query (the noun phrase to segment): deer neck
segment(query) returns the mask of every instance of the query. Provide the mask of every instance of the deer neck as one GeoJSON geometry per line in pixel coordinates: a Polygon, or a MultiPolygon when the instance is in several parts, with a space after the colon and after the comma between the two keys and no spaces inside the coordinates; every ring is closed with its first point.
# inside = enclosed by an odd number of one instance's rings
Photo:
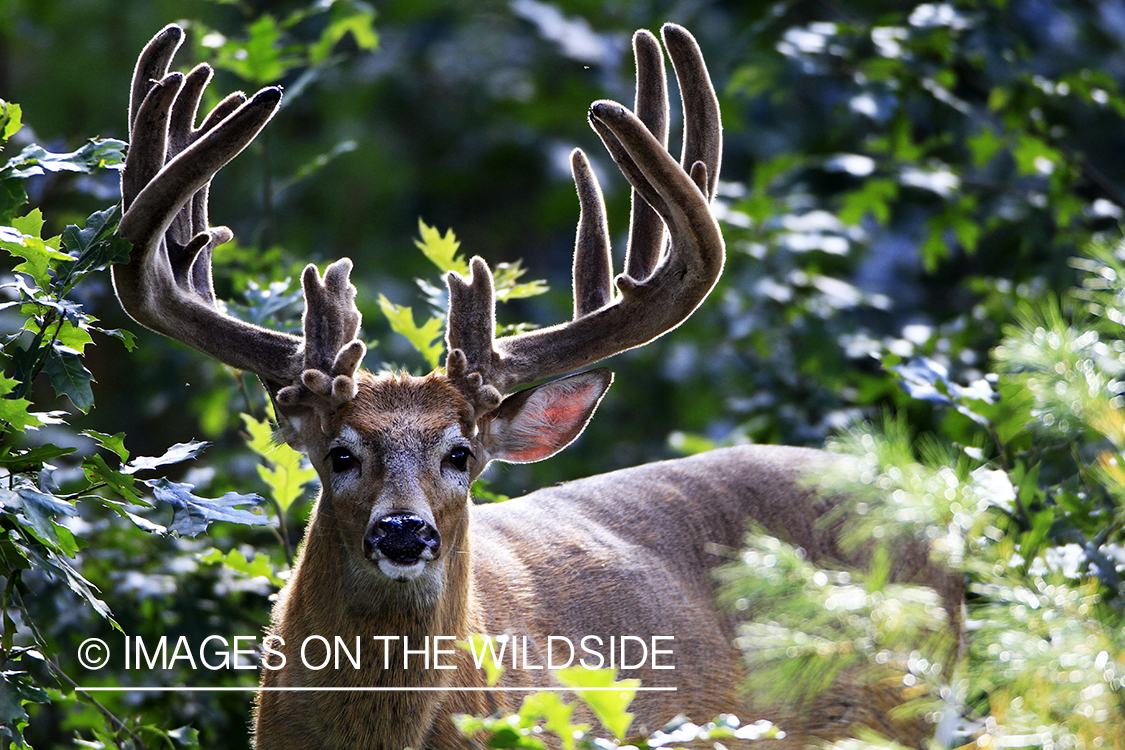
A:
{"type": "Polygon", "coordinates": [[[447,544],[439,562],[441,575],[434,579],[401,582],[389,580],[370,562],[344,552],[344,542],[329,503],[322,498],[314,511],[292,579],[283,596],[287,617],[277,619],[278,624],[287,623],[291,632],[283,635],[287,643],[292,639],[298,643],[315,634],[332,640],[337,634],[350,644],[358,635],[365,649],[383,642],[408,644],[411,649],[433,646],[435,636],[452,637],[439,643],[443,649],[452,647],[455,642],[483,629],[484,618],[473,590],[468,507],[459,529],[446,536],[447,544]],[[337,603],[334,607],[325,606],[327,602],[337,603]]]}

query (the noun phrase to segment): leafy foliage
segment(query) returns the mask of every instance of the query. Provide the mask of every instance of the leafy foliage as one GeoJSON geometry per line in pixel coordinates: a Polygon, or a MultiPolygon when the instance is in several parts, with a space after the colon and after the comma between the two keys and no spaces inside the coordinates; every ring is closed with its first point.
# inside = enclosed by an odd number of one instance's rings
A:
{"type": "MultiPolygon", "coordinates": [[[[160,24],[191,14],[195,57],[217,65],[222,89],[282,83],[286,107],[249,152],[226,168],[212,195],[212,214],[243,239],[217,250],[217,291],[240,317],[271,327],[299,327],[298,256],[318,262],[352,254],[368,335],[383,341],[378,357],[418,367],[441,363],[442,284],[410,280],[468,266],[464,256],[488,257],[506,316],[548,325],[567,316],[566,278],[577,202],[559,156],[583,145],[603,179],[611,228],[621,228],[628,195],[580,115],[594,98],[632,96],[626,33],[673,19],[696,31],[720,88],[727,146],[718,212],[728,243],[728,264],[714,296],[674,335],[615,360],[619,381],[578,443],[548,463],[507,468],[488,477],[500,497],[576,476],[746,440],[820,446],[837,434],[857,480],[855,537],[917,532],[971,582],[969,652],[949,665],[929,651],[933,603],[925,591],[889,588],[878,570],[821,570],[760,536],[730,575],[731,599],[757,613],[747,652],[785,700],[797,702],[856,654],[870,656],[959,742],[998,747],[1020,741],[1062,745],[1097,735],[1111,748],[1120,732],[1122,425],[1122,261],[1116,238],[1125,208],[1119,137],[1125,106],[1114,73],[1121,48],[1108,4],[1008,2],[683,5],[563,1],[490,7],[405,1],[380,4],[378,36],[370,9],[358,2],[292,3],[264,14],[240,1],[195,5],[11,1],[0,14],[0,33],[13,63],[0,112],[0,245],[6,252],[2,308],[0,567],[5,574],[0,732],[42,748],[97,742],[106,747],[245,747],[246,697],[101,695],[96,705],[72,684],[135,684],[136,673],[83,671],[73,656],[83,637],[121,638],[104,613],[131,635],[258,632],[301,530],[303,466],[269,441],[264,399],[245,378],[143,334],[135,350],[100,269],[127,251],[111,237],[121,142],[89,134],[123,134],[123,101],[95,81],[125,87],[134,53],[160,24]],[[277,513],[277,527],[212,522],[204,539],[164,535],[181,504],[183,529],[244,505],[195,506],[194,496],[236,497],[256,485],[277,513]],[[140,468],[125,446],[153,454],[211,439],[207,460],[140,468]],[[379,312],[379,293],[402,302],[419,285],[424,303],[392,308],[424,355],[379,312]],[[516,281],[521,256],[553,289],[516,281]],[[154,468],[167,475],[173,506],[153,497],[154,468]],[[439,261],[405,250],[414,231],[439,261]],[[812,670],[786,672],[790,646],[812,670]],[[790,603],[771,615],[763,601],[790,603]]],[[[529,734],[577,721],[552,693],[513,720],[529,734]]],[[[245,686],[250,676],[215,674],[216,685],[245,686]]],[[[198,675],[171,671],[169,681],[192,685],[198,675]]],[[[869,736],[838,747],[888,746],[869,736]]]]}
{"type": "MultiPolygon", "coordinates": [[[[394,332],[403,335],[415,350],[421,354],[430,370],[438,368],[446,349],[443,335],[445,328],[445,294],[423,279],[414,279],[416,283],[426,295],[432,311],[424,324],[418,325],[415,321],[413,307],[396,305],[383,295],[379,295],[379,306],[394,332]]],[[[443,273],[453,271],[467,276],[470,272],[469,263],[458,254],[460,243],[450,228],[443,236],[435,227],[431,227],[419,220],[420,239],[414,241],[421,253],[443,273]]],[[[497,302],[534,297],[546,293],[548,289],[544,281],[520,282],[525,270],[518,261],[514,263],[500,263],[493,271],[494,296],[497,302]]],[[[526,326],[501,327],[500,333],[521,330],[526,326]]]]}
{"type": "MultiPolygon", "coordinates": [[[[938,718],[962,705],[983,718],[985,744],[999,746],[1033,735],[1040,744],[1080,745],[1122,736],[1121,630],[1123,509],[1121,363],[1114,351],[1125,351],[1121,321],[1125,246],[1099,246],[1074,263],[1088,275],[1080,298],[1090,307],[1065,313],[1052,296],[1025,306],[995,351],[997,396],[967,388],[948,390],[939,408],[973,418],[967,422],[977,432],[976,447],[957,444],[942,432],[918,440],[901,420],[858,431],[838,447],[856,458],[820,482],[829,492],[847,491],[845,543],[911,537],[927,539],[936,559],[970,579],[969,648],[949,671],[948,648],[937,647],[929,634],[941,632],[932,591],[886,584],[877,559],[870,572],[820,570],[774,538],[752,538],[741,564],[728,569],[728,597],[754,616],[741,635],[756,690],[784,705],[801,704],[828,687],[839,672],[858,662],[902,684],[904,693],[920,694],[916,711],[938,718]]],[[[917,370],[905,387],[920,399],[917,370]]],[[[944,376],[930,369],[932,388],[944,376]]]]}
{"type": "Polygon", "coordinates": [[[636,694],[637,680],[616,680],[616,669],[593,669],[577,666],[559,670],[556,674],[561,682],[572,689],[579,699],[611,733],[612,738],[603,738],[591,732],[591,725],[572,721],[578,704],[564,702],[557,692],[542,691],[527,695],[517,713],[501,717],[457,716],[458,729],[469,738],[483,732],[489,747],[543,750],[549,746],[547,738],[557,739],[566,750],[628,748],[644,750],[697,741],[717,742],[726,739],[753,740],[777,736],[777,731],[765,721],[742,726],[736,716],[724,715],[703,726],[697,725],[681,717],[651,735],[626,738],[633,716],[626,711],[636,694]]]}

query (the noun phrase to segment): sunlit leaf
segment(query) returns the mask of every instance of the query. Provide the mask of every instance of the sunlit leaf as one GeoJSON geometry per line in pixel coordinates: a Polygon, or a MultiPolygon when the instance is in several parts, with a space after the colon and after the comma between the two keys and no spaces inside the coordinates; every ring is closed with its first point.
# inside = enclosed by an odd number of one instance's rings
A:
{"type": "Polygon", "coordinates": [[[428,226],[419,218],[419,231],[420,239],[415,240],[416,245],[435,266],[442,272],[455,271],[464,276],[468,276],[470,272],[469,262],[457,254],[460,244],[456,238],[452,229],[448,229],[443,237],[436,227],[428,226]]]}
{"type": "Polygon", "coordinates": [[[10,394],[20,385],[19,381],[0,373],[0,432],[14,431],[19,432],[35,428],[46,423],[42,414],[31,412],[32,403],[24,398],[12,398],[10,394]]]}
{"type": "Polygon", "coordinates": [[[10,446],[5,446],[0,457],[0,466],[13,474],[35,471],[42,467],[44,463],[58,457],[75,452],[76,448],[47,444],[22,451],[16,451],[10,446]]]}
{"type": "Polygon", "coordinates": [[[43,223],[42,213],[38,207],[23,217],[13,219],[10,227],[0,227],[0,247],[16,257],[22,258],[23,262],[14,267],[15,271],[29,274],[40,287],[46,287],[52,282],[48,272],[50,261],[71,261],[72,257],[58,250],[59,242],[58,237],[47,240],[40,239],[43,223]]]}
{"type": "Polygon", "coordinates": [[[270,496],[278,505],[283,513],[298,499],[304,495],[306,485],[316,480],[317,476],[315,470],[305,462],[303,455],[287,444],[275,440],[271,424],[265,420],[258,420],[248,414],[242,414],[243,423],[249,436],[248,444],[254,452],[264,459],[266,463],[257,465],[258,472],[269,488],[270,496]]]}
{"type": "Polygon", "coordinates": [[[89,173],[102,169],[120,169],[124,163],[124,154],[127,144],[123,141],[112,139],[90,140],[76,151],[65,153],[51,153],[38,144],[29,145],[0,169],[0,178],[14,177],[22,179],[47,173],[62,172],[72,172],[89,173]]]}
{"type": "Polygon", "coordinates": [[[122,469],[123,473],[132,474],[140,471],[151,470],[161,466],[179,463],[183,461],[193,459],[206,450],[209,444],[202,441],[189,441],[189,442],[175,444],[159,457],[137,457],[128,462],[122,469]]]}
{"type": "Polygon", "coordinates": [[[640,686],[640,680],[634,679],[616,680],[616,669],[588,669],[579,665],[558,670],[555,674],[560,683],[573,688],[580,699],[588,705],[606,728],[618,739],[623,740],[634,717],[626,710],[636,695],[636,688],[640,686]],[[618,690],[580,690],[584,688],[621,688],[618,690]]]}
{"type": "Polygon", "coordinates": [[[253,526],[270,524],[268,516],[251,512],[243,506],[255,506],[261,501],[260,497],[229,492],[218,498],[203,498],[192,493],[194,486],[190,484],[172,482],[163,478],[143,482],[151,488],[157,500],[171,505],[174,510],[173,520],[167,527],[170,533],[192,537],[206,531],[211,522],[220,521],[253,526]]]}
{"type": "Polygon", "coordinates": [[[113,452],[123,461],[127,461],[130,455],[128,450],[124,446],[125,432],[120,432],[113,435],[102,433],[92,430],[84,430],[83,434],[93,439],[101,446],[113,452]]]}
{"type": "Polygon", "coordinates": [[[265,577],[274,585],[280,587],[284,585],[284,580],[277,575],[267,555],[261,554],[255,554],[249,559],[238,549],[232,550],[224,555],[217,549],[213,549],[199,558],[201,562],[214,564],[220,563],[226,567],[251,577],[265,577]]]}
{"type": "Polygon", "coordinates": [[[218,50],[214,63],[216,67],[232,71],[254,85],[263,85],[275,82],[292,69],[302,64],[300,57],[294,54],[282,44],[282,31],[276,19],[268,14],[263,14],[248,27],[249,37],[246,41],[227,40],[218,50]]]}
{"type": "Polygon", "coordinates": [[[365,50],[374,50],[378,43],[378,36],[374,27],[375,12],[368,6],[356,3],[334,2],[331,8],[332,19],[322,33],[320,39],[309,48],[310,63],[317,64],[324,61],[343,37],[350,33],[358,47],[365,50]]]}
{"type": "Polygon", "coordinates": [[[523,715],[535,715],[542,716],[544,720],[543,725],[545,729],[554,733],[561,739],[564,748],[571,750],[575,747],[575,732],[587,732],[591,727],[587,724],[574,724],[572,719],[576,704],[563,702],[558,693],[542,691],[528,696],[524,700],[519,712],[523,715]]]}
{"type": "Polygon", "coordinates": [[[526,271],[519,260],[512,263],[499,263],[493,271],[494,296],[497,301],[507,301],[512,299],[527,298],[540,295],[548,291],[548,286],[544,280],[535,280],[521,283],[519,280],[526,271]]]}
{"type": "Polygon", "coordinates": [[[128,262],[131,252],[131,243],[114,233],[121,218],[120,205],[114,205],[108,209],[90,214],[82,228],[72,224],[62,232],[60,249],[70,254],[75,260],[60,267],[60,275],[64,276],[64,289],[68,290],[87,273],[104,270],[112,264],[128,262]]]}
{"type": "Polygon", "coordinates": [[[410,342],[425,358],[431,369],[438,366],[440,357],[445,348],[442,333],[445,322],[443,317],[433,316],[420,327],[415,322],[412,308],[408,306],[400,306],[393,303],[381,294],[378,301],[380,307],[394,331],[406,337],[410,342]]]}
{"type": "Polygon", "coordinates": [[[42,492],[29,485],[17,490],[27,525],[37,539],[46,546],[67,557],[72,557],[78,552],[78,547],[70,531],[56,525],[53,520],[56,515],[75,516],[77,512],[72,503],[42,492]]]}
{"type": "Polygon", "coordinates": [[[21,129],[22,125],[22,111],[20,105],[10,102],[0,100],[0,144],[6,141],[21,129]]]}

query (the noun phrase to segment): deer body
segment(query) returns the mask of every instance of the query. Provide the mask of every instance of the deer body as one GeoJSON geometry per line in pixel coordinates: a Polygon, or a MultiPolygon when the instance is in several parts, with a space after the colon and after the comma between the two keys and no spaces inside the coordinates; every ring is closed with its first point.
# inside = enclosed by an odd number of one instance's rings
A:
{"type": "MultiPolygon", "coordinates": [[[[645,668],[620,673],[650,686],[675,685],[677,692],[641,692],[631,707],[637,725],[657,729],[679,713],[702,718],[730,712],[750,718],[748,703],[738,695],[739,675],[733,617],[717,608],[711,569],[728,561],[720,552],[738,548],[749,517],[825,552],[831,552],[828,532],[812,528],[810,513],[793,519],[791,497],[813,498],[794,486],[793,466],[822,463],[826,456],[812,450],[759,446],[714,451],[695,457],[642,466],[567,483],[497,505],[472,507],[464,520],[469,533],[445,573],[453,588],[438,603],[406,584],[390,588],[364,570],[341,570],[331,560],[337,532],[324,510],[331,500],[323,497],[307,534],[303,559],[275,615],[274,632],[293,644],[317,634],[361,635],[365,649],[378,645],[372,636],[409,636],[413,650],[436,635],[503,634],[525,636],[534,649],[506,670],[502,686],[555,685],[548,669],[547,636],[565,637],[573,645],[592,635],[602,647],[613,637],[675,636],[659,644],[673,653],[656,662],[675,670],[645,668]]],[[[259,748],[445,748],[474,746],[454,732],[449,715],[518,708],[521,694],[415,693],[365,694],[270,692],[262,693],[256,740],[259,748]]],[[[313,672],[296,664],[291,672],[265,673],[264,686],[329,684],[483,687],[483,675],[459,650],[455,670],[402,669],[401,647],[395,642],[387,671],[382,647],[359,670],[313,672]]],[[[593,663],[592,653],[578,651],[593,663]]]]}
{"type": "MultiPolygon", "coordinates": [[[[207,193],[213,175],[250,143],[279,108],[278,89],[229,96],[196,126],[197,110],[212,71],[203,65],[184,75],[168,71],[184,32],[172,25],[155,36],[137,60],[130,107],[130,146],[122,180],[124,212],[118,231],[135,245],[128,263],[114,267],[114,290],[133,319],[231,366],[257,374],[275,405],[280,437],[307,454],[323,485],[297,563],[274,611],[254,726],[258,750],[316,749],[427,750],[478,746],[457,734],[449,718],[456,713],[486,714],[519,705],[517,693],[451,689],[485,687],[483,673],[451,645],[475,633],[520,638],[525,658],[505,671],[502,686],[551,685],[549,639],[635,638],[667,653],[631,671],[647,686],[676,686],[677,693],[641,693],[633,706],[640,723],[654,730],[681,711],[702,722],[729,711],[748,719],[763,715],[740,697],[734,618],[716,607],[712,571],[741,542],[748,518],[805,549],[810,557],[838,556],[831,531],[817,522],[830,503],[811,496],[799,481],[810,466],[829,467],[827,455],[798,448],[735,448],[580,480],[492,507],[473,507],[469,487],[491,461],[526,463],[546,459],[577,438],[613,380],[607,369],[568,374],[674,330],[707,297],[722,271],[725,247],[711,207],[723,147],[718,105],[700,50],[687,30],[666,24],[662,36],[680,84],[685,119],[683,153],[678,161],[667,152],[667,93],[661,44],[647,31],[633,36],[638,75],[635,112],[613,101],[594,102],[587,118],[635,192],[624,273],[614,280],[601,191],[581,150],[571,156],[580,209],[574,260],[574,317],[568,323],[498,338],[491,270],[481,257],[471,259],[469,278],[450,272],[446,365],[424,377],[366,372],[348,259],[303,271],[305,310],[302,336],[267,330],[229,316],[214,297],[211,250],[232,234],[207,222],[207,193]],[[360,652],[359,663],[320,664],[337,643],[360,652]],[[437,660],[439,646],[449,669],[417,667],[424,648],[437,660]]],[[[810,716],[785,722],[791,747],[844,733],[858,719],[882,727],[887,708],[846,684],[811,707],[810,716]]],[[[957,588],[910,545],[897,561],[901,578],[922,578],[955,603],[957,588]]]]}

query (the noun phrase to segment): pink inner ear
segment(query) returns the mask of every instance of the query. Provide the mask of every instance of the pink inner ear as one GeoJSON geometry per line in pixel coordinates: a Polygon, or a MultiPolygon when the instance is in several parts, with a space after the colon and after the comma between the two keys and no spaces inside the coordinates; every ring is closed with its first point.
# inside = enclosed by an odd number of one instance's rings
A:
{"type": "Polygon", "coordinates": [[[573,441],[581,432],[608,385],[602,378],[574,376],[545,384],[537,389],[515,414],[506,419],[497,419],[493,427],[494,443],[491,457],[498,460],[516,463],[536,462],[549,457],[573,441]]]}
{"type": "Polygon", "coordinates": [[[571,401],[547,404],[541,411],[541,419],[545,424],[559,425],[570,424],[583,417],[585,410],[585,403],[578,403],[571,401]]]}

